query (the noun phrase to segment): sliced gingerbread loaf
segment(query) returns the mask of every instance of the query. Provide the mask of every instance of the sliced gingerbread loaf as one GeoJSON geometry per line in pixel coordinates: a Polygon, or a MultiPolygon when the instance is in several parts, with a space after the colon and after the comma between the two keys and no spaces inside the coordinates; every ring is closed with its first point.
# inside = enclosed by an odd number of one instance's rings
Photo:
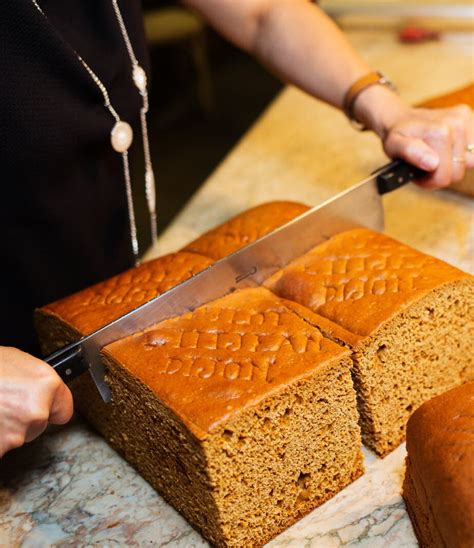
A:
{"type": "Polygon", "coordinates": [[[275,201],[262,204],[245,211],[207,232],[186,246],[182,250],[200,254],[218,260],[236,251],[307,211],[309,207],[299,203],[284,201],[275,201]]]}
{"type": "MultiPolygon", "coordinates": [[[[319,324],[325,334],[352,348],[353,372],[358,401],[364,443],[380,455],[385,455],[404,440],[406,423],[411,413],[425,401],[438,394],[474,378],[474,355],[472,344],[474,333],[474,278],[450,265],[417,251],[386,236],[366,229],[356,229],[337,235],[298,259],[269,279],[265,285],[277,295],[306,307],[329,320],[326,325],[319,324]],[[331,321],[345,329],[345,333],[333,331],[331,321]]],[[[300,307],[299,313],[304,316],[304,308],[300,307]]]]}
{"type": "MultiPolygon", "coordinates": [[[[355,394],[352,386],[350,351],[330,340],[288,308],[285,302],[262,287],[233,293],[183,316],[165,321],[143,332],[109,345],[103,352],[113,400],[109,405],[101,402],[89,378],[79,378],[75,393],[77,407],[118,451],[215,546],[260,546],[362,474],[361,442],[355,394]]],[[[83,319],[76,311],[82,300],[77,295],[39,311],[38,323],[44,347],[48,351],[91,328],[109,317],[102,296],[95,300],[105,311],[83,319]]],[[[91,294],[104,295],[113,303],[117,281],[96,285],[85,301],[94,302],[91,294]]]]}
{"type": "Polygon", "coordinates": [[[434,398],[420,407],[409,420],[407,430],[407,465],[403,491],[403,496],[418,539],[422,548],[472,548],[474,544],[474,382],[470,382],[434,398]]]}
{"type": "MultiPolygon", "coordinates": [[[[442,108],[453,107],[459,105],[466,105],[473,109],[474,109],[474,83],[471,84],[447,94],[429,99],[419,105],[419,106],[427,108],[442,108]]],[[[474,170],[468,170],[463,180],[453,184],[448,188],[474,197],[474,170]]]]}

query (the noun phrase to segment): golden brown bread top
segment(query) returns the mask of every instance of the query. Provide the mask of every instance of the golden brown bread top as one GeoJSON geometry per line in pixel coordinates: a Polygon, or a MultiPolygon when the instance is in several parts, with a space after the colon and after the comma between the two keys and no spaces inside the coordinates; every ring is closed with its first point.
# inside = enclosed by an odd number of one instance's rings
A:
{"type": "Polygon", "coordinates": [[[423,404],[410,418],[407,428],[407,448],[411,469],[411,475],[420,480],[425,491],[435,519],[435,523],[446,546],[467,547],[474,547],[474,382],[470,382],[445,393],[423,404]]]}
{"type": "MultiPolygon", "coordinates": [[[[370,335],[380,326],[411,303],[435,288],[451,281],[470,278],[467,274],[441,261],[417,251],[382,234],[366,229],[355,229],[335,236],[294,261],[267,281],[264,285],[281,297],[298,303],[334,322],[350,332],[363,337],[370,335]]],[[[350,345],[354,341],[346,340],[350,345]]]]}
{"type": "Polygon", "coordinates": [[[419,106],[427,108],[446,108],[458,105],[459,104],[465,104],[474,109],[474,82],[465,87],[444,95],[435,97],[422,102],[419,106]]]}
{"type": "Polygon", "coordinates": [[[147,301],[184,281],[207,267],[212,263],[211,259],[191,253],[180,252],[160,257],[76,293],[46,306],[41,311],[55,314],[84,335],[89,334],[147,301]]]}
{"type": "Polygon", "coordinates": [[[207,232],[186,246],[183,250],[201,254],[216,260],[220,259],[236,251],[307,211],[310,207],[298,203],[282,201],[276,201],[263,204],[247,210],[224,223],[207,232]]]}
{"type": "Polygon", "coordinates": [[[208,304],[180,317],[164,321],[144,332],[113,343],[106,348],[105,353],[119,363],[146,385],[181,418],[198,437],[202,438],[233,414],[253,405],[285,385],[309,375],[333,361],[349,355],[349,351],[332,342],[290,310],[283,301],[263,288],[241,290],[208,304]]]}

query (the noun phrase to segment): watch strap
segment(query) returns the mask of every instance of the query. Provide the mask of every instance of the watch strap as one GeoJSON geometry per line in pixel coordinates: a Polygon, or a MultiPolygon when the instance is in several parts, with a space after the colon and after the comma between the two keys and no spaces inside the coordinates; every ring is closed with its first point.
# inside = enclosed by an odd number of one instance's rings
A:
{"type": "Polygon", "coordinates": [[[395,91],[396,89],[392,82],[385,77],[380,71],[373,71],[367,74],[366,74],[354,82],[349,88],[344,96],[342,108],[344,112],[351,122],[359,129],[365,129],[363,125],[356,118],[353,111],[355,102],[360,93],[369,87],[376,85],[381,85],[386,86],[395,91]]]}

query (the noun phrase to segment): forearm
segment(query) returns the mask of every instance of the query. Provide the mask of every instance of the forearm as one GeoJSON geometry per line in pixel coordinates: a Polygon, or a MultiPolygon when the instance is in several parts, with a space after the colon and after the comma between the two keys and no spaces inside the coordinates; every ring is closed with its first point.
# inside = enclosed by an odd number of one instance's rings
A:
{"type": "MultiPolygon", "coordinates": [[[[370,67],[361,59],[335,24],[316,6],[308,0],[185,0],[186,4],[198,10],[222,34],[237,45],[257,57],[269,68],[285,81],[294,84],[310,94],[340,108],[348,89],[361,77],[377,67],[370,67]]],[[[431,173],[424,181],[425,186],[440,187],[462,179],[466,167],[474,168],[474,153],[470,150],[466,153],[466,144],[474,144],[474,131],[473,114],[468,107],[429,111],[411,108],[395,93],[384,86],[375,85],[367,88],[357,95],[352,106],[352,114],[366,127],[375,131],[380,137],[385,150],[390,157],[401,158],[431,173]]]]}
{"type": "Polygon", "coordinates": [[[355,52],[345,37],[321,9],[305,0],[272,1],[272,7],[262,19],[254,46],[254,54],[265,64],[285,81],[294,84],[310,94],[338,107],[342,105],[345,92],[354,81],[369,71],[369,67],[355,52]]]}
{"type": "Polygon", "coordinates": [[[265,65],[285,81],[296,85],[310,94],[334,105],[340,107],[345,93],[351,84],[361,76],[369,71],[369,67],[357,54],[344,36],[333,22],[316,6],[307,0],[187,0],[187,4],[196,8],[223,34],[237,45],[257,57],[265,65]]]}

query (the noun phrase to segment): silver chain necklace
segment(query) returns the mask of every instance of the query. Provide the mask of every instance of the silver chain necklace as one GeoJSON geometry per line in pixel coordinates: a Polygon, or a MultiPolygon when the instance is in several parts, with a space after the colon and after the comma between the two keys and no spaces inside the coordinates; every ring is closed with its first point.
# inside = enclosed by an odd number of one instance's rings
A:
{"type": "MultiPolygon", "coordinates": [[[[111,0],[114,11],[129,57],[132,70],[132,79],[142,98],[142,106],[140,110],[140,117],[145,167],[145,191],[150,220],[152,245],[157,241],[157,228],[155,179],[151,160],[146,116],[149,108],[146,73],[139,63],[134,52],[117,0],[111,0]]],[[[72,51],[101,92],[104,99],[104,105],[115,120],[110,136],[112,148],[121,154],[123,164],[132,250],[136,266],[140,263],[138,241],[128,156],[128,152],[133,140],[133,131],[130,125],[121,119],[111,103],[107,89],[101,80],[81,56],[70,46],[72,51]]],[[[42,15],[50,22],[37,0],[32,0],[33,4],[42,15]]]]}

